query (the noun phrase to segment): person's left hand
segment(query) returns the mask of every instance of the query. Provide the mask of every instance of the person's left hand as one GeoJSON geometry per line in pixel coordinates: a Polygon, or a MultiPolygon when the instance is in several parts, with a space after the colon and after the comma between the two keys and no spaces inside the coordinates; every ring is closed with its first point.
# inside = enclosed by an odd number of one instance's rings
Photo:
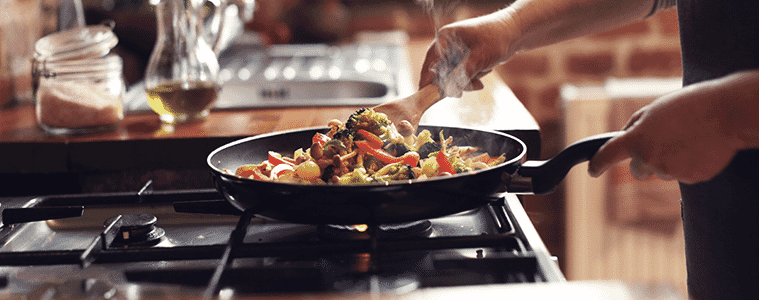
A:
{"type": "Polygon", "coordinates": [[[730,84],[725,84],[725,80],[716,80],[693,85],[660,98],[635,113],[624,128],[625,133],[611,140],[601,147],[589,163],[590,176],[596,177],[615,164],[631,157],[630,171],[637,179],[643,179],[655,174],[664,179],[675,179],[687,183],[695,183],[709,180],[724,169],[730,162],[737,151],[745,147],[735,128],[736,124],[730,101],[737,101],[735,91],[730,84]]]}

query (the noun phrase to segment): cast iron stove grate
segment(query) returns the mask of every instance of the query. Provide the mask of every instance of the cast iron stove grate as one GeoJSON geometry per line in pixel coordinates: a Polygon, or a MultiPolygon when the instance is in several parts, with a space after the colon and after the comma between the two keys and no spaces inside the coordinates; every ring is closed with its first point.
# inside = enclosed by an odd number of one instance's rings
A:
{"type": "Polygon", "coordinates": [[[88,247],[79,249],[0,252],[0,266],[28,266],[77,265],[83,270],[92,265],[160,261],[216,261],[213,268],[190,269],[182,268],[132,269],[123,270],[124,276],[132,282],[166,283],[204,287],[206,298],[216,296],[223,287],[232,286],[237,293],[321,291],[328,291],[336,288],[344,291],[363,290],[371,282],[379,281],[384,286],[402,285],[407,282],[415,282],[416,287],[428,287],[475,284],[483,284],[482,280],[471,279],[486,277],[485,283],[496,283],[562,281],[563,277],[544,253],[531,251],[531,243],[522,236],[519,224],[515,224],[505,202],[485,208],[497,227],[496,234],[395,238],[378,238],[379,226],[368,226],[368,238],[348,239],[320,239],[301,241],[246,242],[245,237],[250,235],[251,221],[255,219],[253,212],[243,213],[230,205],[214,190],[152,191],[148,188],[136,193],[119,193],[49,196],[36,198],[19,207],[6,207],[2,214],[4,224],[0,233],[0,241],[5,242],[15,228],[29,222],[68,217],[79,217],[86,209],[107,207],[171,205],[176,212],[205,213],[240,216],[227,242],[208,245],[182,245],[167,247],[138,246],[134,247],[115,246],[114,241],[121,234],[123,215],[109,220],[100,234],[92,237],[88,247]],[[446,251],[457,249],[478,249],[476,258],[462,258],[446,251]],[[247,260],[273,259],[278,262],[265,267],[245,265],[247,260]],[[415,275],[400,266],[410,264],[421,265],[415,275]],[[262,284],[254,285],[240,278],[258,278],[262,284]],[[484,255],[482,249],[498,249],[484,255]],[[373,281],[360,280],[368,274],[373,281]],[[404,279],[411,275],[410,281],[404,279]]]}

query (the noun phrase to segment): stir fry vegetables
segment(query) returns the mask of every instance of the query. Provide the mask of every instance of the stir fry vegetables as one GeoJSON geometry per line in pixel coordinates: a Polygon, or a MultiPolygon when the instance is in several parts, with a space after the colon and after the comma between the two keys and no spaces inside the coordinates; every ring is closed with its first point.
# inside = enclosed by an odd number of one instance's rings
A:
{"type": "Polygon", "coordinates": [[[312,184],[355,184],[378,183],[400,180],[422,179],[468,172],[497,165],[505,161],[505,154],[493,158],[487,153],[478,153],[479,148],[468,146],[452,146],[453,137],[445,137],[442,131],[437,134],[437,142],[433,137],[433,133],[425,129],[418,134],[413,133],[406,122],[399,124],[402,133],[388,120],[386,115],[376,112],[369,108],[357,110],[345,123],[334,119],[327,124],[331,128],[326,134],[316,133],[313,137],[309,148],[296,150],[291,156],[269,151],[268,159],[257,164],[242,165],[234,171],[237,176],[262,180],[271,180],[312,184]]]}

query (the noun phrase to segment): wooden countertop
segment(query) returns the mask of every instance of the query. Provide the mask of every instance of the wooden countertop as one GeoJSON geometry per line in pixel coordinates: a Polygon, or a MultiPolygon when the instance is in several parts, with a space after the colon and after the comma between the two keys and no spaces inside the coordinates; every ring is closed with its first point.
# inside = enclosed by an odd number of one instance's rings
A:
{"type": "Polygon", "coordinates": [[[661,299],[684,300],[673,288],[664,284],[651,283],[647,285],[632,283],[616,280],[596,280],[594,281],[575,281],[555,283],[505,284],[495,284],[460,287],[444,287],[424,288],[405,294],[398,295],[393,293],[364,295],[349,295],[317,294],[276,296],[264,297],[264,299],[273,300],[315,299],[313,300],[330,299],[336,300],[349,299],[367,300],[371,299],[418,300],[481,299],[502,299],[500,298],[545,300],[562,299],[607,300],[648,300],[661,299]]]}
{"type": "Polygon", "coordinates": [[[24,104],[7,109],[0,110],[0,117],[3,121],[0,125],[0,143],[80,143],[110,141],[148,140],[167,139],[240,137],[303,127],[316,126],[326,126],[327,121],[333,119],[344,119],[361,107],[327,107],[281,108],[235,110],[215,110],[204,120],[190,122],[173,126],[162,125],[157,115],[151,112],[128,113],[116,129],[111,131],[80,135],[65,135],[59,136],[48,134],[36,125],[33,105],[24,104]]]}
{"type": "MultiPolygon", "coordinates": [[[[133,169],[205,169],[205,156],[218,146],[243,137],[276,131],[315,126],[324,126],[331,119],[344,119],[361,107],[310,107],[231,110],[214,110],[205,120],[178,125],[173,128],[162,126],[157,115],[151,112],[128,113],[117,129],[108,132],[71,136],[56,136],[47,134],[37,126],[33,106],[29,102],[0,109],[0,152],[6,157],[0,160],[0,174],[69,173],[86,173],[115,171],[133,169]]],[[[502,130],[516,135],[527,134],[519,138],[538,141],[526,141],[531,151],[539,153],[540,144],[537,124],[496,73],[483,78],[487,88],[481,91],[467,93],[460,99],[447,98],[435,105],[423,116],[422,123],[434,125],[462,126],[502,130]]],[[[408,40],[408,51],[414,82],[418,82],[419,73],[430,39],[408,40]]]]}
{"type": "MultiPolygon", "coordinates": [[[[133,154],[138,155],[144,150],[146,156],[161,157],[154,162],[158,168],[175,164],[159,153],[162,146],[168,146],[177,158],[181,159],[182,153],[193,152],[198,150],[187,149],[179,151],[182,145],[198,147],[209,144],[208,152],[224,143],[252,135],[303,127],[324,126],[330,119],[345,119],[359,107],[303,108],[235,110],[213,111],[205,120],[172,126],[162,125],[156,114],[150,113],[128,114],[118,127],[112,131],[84,135],[62,136],[49,135],[36,125],[33,105],[21,105],[0,111],[0,117],[3,121],[0,128],[0,151],[13,155],[16,159],[0,160],[0,169],[4,172],[60,172],[67,171],[74,167],[89,169],[118,169],[129,166],[114,161],[110,163],[99,161],[98,157],[105,159],[112,159],[110,153],[126,154],[127,148],[141,146],[141,149],[133,149],[133,154]],[[77,159],[72,160],[66,153],[79,157],[78,152],[88,150],[81,154],[81,161],[77,159]],[[108,149],[109,145],[118,149],[108,149]]],[[[149,157],[142,158],[150,161],[149,157]]]]}

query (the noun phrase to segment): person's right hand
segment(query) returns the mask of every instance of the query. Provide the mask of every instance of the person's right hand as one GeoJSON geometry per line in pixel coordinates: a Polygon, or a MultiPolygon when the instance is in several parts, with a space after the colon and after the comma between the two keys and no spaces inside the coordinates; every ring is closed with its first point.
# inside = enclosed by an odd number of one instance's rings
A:
{"type": "Polygon", "coordinates": [[[589,171],[592,177],[599,176],[612,166],[628,158],[632,158],[630,164],[631,173],[639,180],[655,174],[664,179],[675,179],[681,182],[692,184],[710,180],[727,166],[738,151],[747,148],[755,148],[759,146],[759,122],[756,122],[755,114],[759,109],[759,103],[756,96],[759,92],[759,71],[746,71],[695,84],[664,96],[654,101],[634,114],[623,129],[625,133],[611,140],[601,147],[589,163],[589,171]]]}
{"type": "MultiPolygon", "coordinates": [[[[495,67],[504,62],[513,55],[512,42],[516,36],[515,27],[508,10],[502,10],[497,12],[479,17],[460,21],[442,27],[437,33],[437,37],[428,50],[421,72],[419,87],[423,87],[433,83],[440,85],[444,83],[457,85],[452,89],[459,93],[463,91],[479,90],[483,88],[483,84],[479,79],[488,73],[495,67]],[[447,74],[454,68],[460,70],[464,74],[447,74]]],[[[450,91],[451,86],[445,87],[440,86],[441,90],[450,91]]]]}

